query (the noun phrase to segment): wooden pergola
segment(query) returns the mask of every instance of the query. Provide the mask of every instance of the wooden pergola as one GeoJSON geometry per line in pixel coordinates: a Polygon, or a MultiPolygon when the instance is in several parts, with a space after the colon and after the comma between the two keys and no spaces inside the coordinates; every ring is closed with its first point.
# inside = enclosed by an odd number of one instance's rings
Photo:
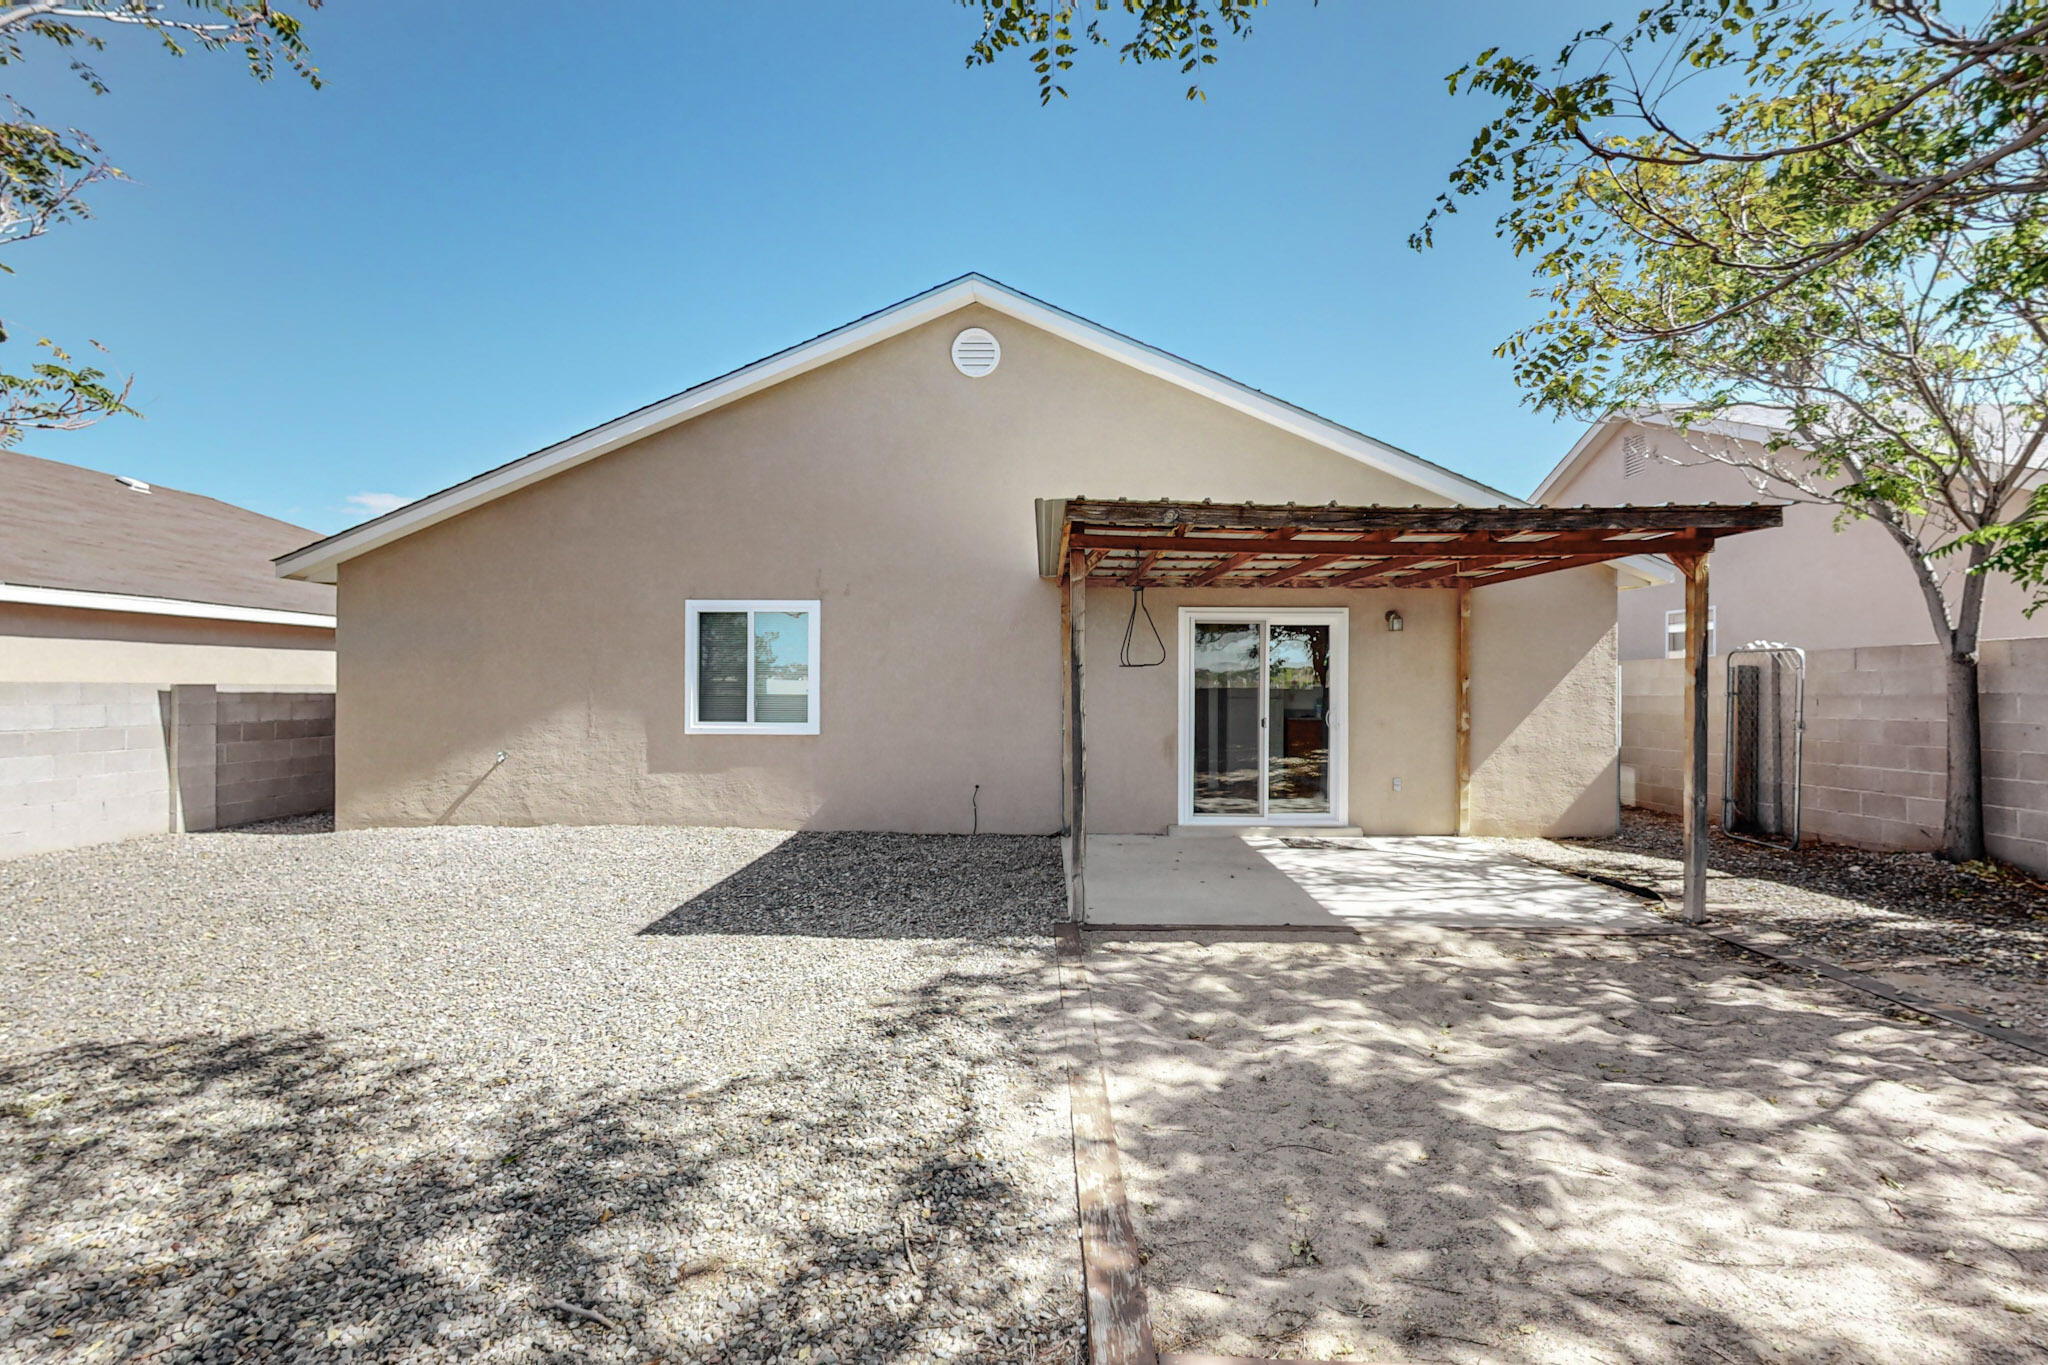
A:
{"type": "Polygon", "coordinates": [[[1703,921],[1707,827],[1707,682],[1708,558],[1716,539],[1782,524],[1782,508],[1774,505],[1669,505],[1642,507],[1398,507],[1071,499],[1039,499],[1037,517],[1040,573],[1062,584],[1062,654],[1068,679],[1063,757],[1071,849],[1070,900],[1076,919],[1085,918],[1086,788],[1083,655],[1088,584],[1130,587],[1321,589],[1425,588],[1457,593],[1457,768],[1459,833],[1469,833],[1470,591],[1495,583],[1645,555],[1666,557],[1685,576],[1687,686],[1684,703],[1684,918],[1703,921]]]}

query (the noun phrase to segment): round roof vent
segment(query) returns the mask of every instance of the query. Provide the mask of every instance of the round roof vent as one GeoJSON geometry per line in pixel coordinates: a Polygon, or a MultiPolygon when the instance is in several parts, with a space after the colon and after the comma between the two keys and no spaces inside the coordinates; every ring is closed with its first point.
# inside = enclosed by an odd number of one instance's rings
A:
{"type": "Polygon", "coordinates": [[[978,379],[992,373],[1000,363],[1001,351],[1000,344],[995,336],[983,328],[975,327],[961,331],[953,341],[951,354],[954,365],[965,376],[978,379]]]}

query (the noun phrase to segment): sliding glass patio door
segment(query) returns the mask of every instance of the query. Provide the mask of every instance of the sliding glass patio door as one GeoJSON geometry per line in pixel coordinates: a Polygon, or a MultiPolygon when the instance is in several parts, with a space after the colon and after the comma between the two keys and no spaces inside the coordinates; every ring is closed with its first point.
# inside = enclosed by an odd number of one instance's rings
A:
{"type": "Polygon", "coordinates": [[[1270,611],[1182,608],[1180,815],[1183,823],[1253,823],[1327,825],[1343,823],[1342,740],[1346,619],[1342,611],[1270,611]]]}

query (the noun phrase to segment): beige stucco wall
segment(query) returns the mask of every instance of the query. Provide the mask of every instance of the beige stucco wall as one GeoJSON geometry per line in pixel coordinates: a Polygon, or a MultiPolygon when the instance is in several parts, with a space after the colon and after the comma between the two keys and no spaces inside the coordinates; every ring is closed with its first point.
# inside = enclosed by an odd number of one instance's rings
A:
{"type": "Polygon", "coordinates": [[[205,682],[241,687],[333,687],[335,675],[332,631],[301,627],[0,603],[0,682],[26,682],[150,684],[205,682]]]}
{"type": "Polygon", "coordinates": [[[1472,592],[1471,833],[1486,835],[1588,835],[1614,830],[1618,815],[1616,752],[1618,704],[1614,574],[1602,567],[1530,578],[1472,592]]]}
{"type": "MultiPolygon", "coordinates": [[[[1710,584],[1720,650],[1756,640],[1780,641],[1812,650],[1935,642],[1933,627],[1908,561],[1884,530],[1866,519],[1836,527],[1837,509],[1819,504],[1787,505],[1782,527],[1730,537],[1712,555],[1710,584]]],[[[1764,501],[1738,469],[1707,461],[1669,429],[1617,425],[1546,501],[1554,506],[1764,501]],[[1652,452],[1663,451],[1684,464],[1649,458],[1635,477],[1625,477],[1621,441],[1632,432],[1645,436],[1652,452]]],[[[1622,658],[1663,658],[1665,613],[1684,607],[1682,583],[1623,592],[1619,604],[1622,658]]],[[[2048,612],[2029,621],[2023,613],[2028,598],[2008,578],[1994,577],[1987,586],[1982,638],[2029,638],[2048,634],[2048,612]]]]}
{"type": "MultiPolygon", "coordinates": [[[[432,822],[659,822],[964,832],[977,784],[983,831],[1050,832],[1061,823],[1058,588],[1036,576],[1033,498],[1068,496],[1409,504],[1443,501],[1370,468],[994,313],[972,308],[346,562],[341,568],[337,776],[343,825],[432,822]],[[820,598],[819,736],[686,736],[683,725],[684,602],[692,598],[820,598]],[[946,354],[953,335],[970,324],[989,327],[1004,345],[1001,368],[978,382],[958,375],[946,354]]],[[[1449,828],[1452,806],[1450,594],[1415,604],[1408,633],[1379,631],[1383,595],[1353,593],[1353,820],[1386,832],[1449,828]]],[[[1092,829],[1157,832],[1173,819],[1176,702],[1171,668],[1122,673],[1112,666],[1128,594],[1091,592],[1089,774],[1092,829]]],[[[1559,648],[1512,687],[1474,689],[1491,715],[1487,809],[1504,822],[1578,827],[1586,774],[1529,737],[1585,703],[1578,675],[1598,664],[1559,648]]],[[[1540,611],[1500,618],[1497,657],[1512,656],[1517,634],[1559,633],[1597,653],[1612,636],[1612,574],[1594,569],[1523,593],[1540,611]]],[[[1153,609],[1170,641],[1178,601],[1228,602],[1229,594],[1156,594],[1153,609]]],[[[1611,655],[1607,715],[1584,739],[1603,764],[1612,751],[1611,655]]],[[[1316,595],[1276,593],[1303,606],[1316,595]]]]}

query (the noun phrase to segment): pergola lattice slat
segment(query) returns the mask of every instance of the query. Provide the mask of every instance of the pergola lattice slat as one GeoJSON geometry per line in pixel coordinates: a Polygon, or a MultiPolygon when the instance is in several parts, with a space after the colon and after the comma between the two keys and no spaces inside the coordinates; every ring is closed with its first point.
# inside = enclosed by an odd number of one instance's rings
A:
{"type": "Polygon", "coordinates": [[[1065,547],[1089,554],[1091,578],[1132,586],[1289,588],[1472,587],[1644,554],[1686,556],[1706,553],[1718,536],[1778,525],[1783,511],[1772,505],[1539,508],[1352,507],[1077,500],[1047,501],[1041,513],[1057,508],[1065,547]]]}

